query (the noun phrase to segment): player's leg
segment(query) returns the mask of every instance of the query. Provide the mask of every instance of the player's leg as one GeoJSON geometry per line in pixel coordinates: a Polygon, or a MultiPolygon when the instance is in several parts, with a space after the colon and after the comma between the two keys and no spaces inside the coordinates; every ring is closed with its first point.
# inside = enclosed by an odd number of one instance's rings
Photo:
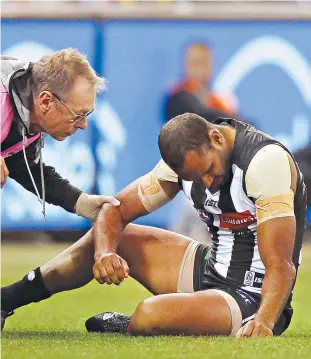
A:
{"type": "Polygon", "coordinates": [[[92,270],[94,263],[94,243],[91,229],[84,236],[68,248],[52,259],[40,267],[44,284],[51,294],[74,289],[84,286],[94,278],[92,270]]]}
{"type": "Polygon", "coordinates": [[[133,335],[224,335],[235,334],[242,322],[241,312],[237,303],[231,296],[224,292],[212,290],[206,290],[193,293],[181,293],[160,295],[148,299],[140,303],[131,317],[130,324],[128,328],[128,332],[133,335]]]}
{"type": "Polygon", "coordinates": [[[193,251],[199,243],[185,236],[169,231],[153,227],[130,224],[126,228],[121,237],[117,250],[118,254],[127,261],[130,269],[130,275],[142,284],[154,294],[172,293],[177,292],[181,266],[183,262],[186,251],[190,244],[194,243],[193,251]]]}
{"type": "Polygon", "coordinates": [[[118,249],[118,253],[127,260],[130,270],[130,274],[154,293],[159,295],[148,299],[139,304],[132,317],[117,313],[106,312],[94,316],[86,321],[86,327],[88,331],[99,332],[118,332],[125,333],[126,329],[133,334],[151,335],[162,334],[221,335],[227,335],[232,332],[236,332],[241,327],[241,312],[235,298],[223,291],[209,290],[194,292],[200,288],[200,280],[196,280],[203,272],[207,247],[183,236],[159,229],[132,225],[127,228],[122,237],[118,249]],[[175,292],[193,292],[188,294],[175,292]]]}
{"type": "Polygon", "coordinates": [[[7,314],[20,307],[33,302],[37,302],[48,298],[55,293],[80,287],[84,285],[93,279],[92,267],[94,262],[94,246],[90,231],[78,241],[67,249],[42,266],[35,269],[27,274],[19,281],[11,285],[1,288],[1,319],[3,319],[3,325],[7,314]]]}
{"type": "MultiPolygon", "coordinates": [[[[86,329],[91,332],[116,332],[125,334],[126,332],[133,335],[235,335],[242,324],[242,310],[235,298],[223,290],[210,289],[189,293],[173,293],[160,295],[149,298],[139,304],[131,317],[120,313],[106,312],[93,316],[86,321],[86,329]]],[[[254,308],[250,308],[255,312],[254,308]]]]}
{"type": "MultiPolygon", "coordinates": [[[[47,263],[25,275],[21,280],[11,285],[2,288],[1,293],[3,316],[4,320],[9,312],[27,304],[45,299],[56,293],[81,287],[93,279],[92,269],[94,262],[94,245],[91,230],[81,239],[47,263]]],[[[156,293],[164,293],[176,291],[176,283],[178,275],[178,268],[172,262],[172,257],[178,261],[182,260],[183,254],[190,240],[185,237],[163,230],[154,228],[129,225],[120,238],[119,252],[128,262],[132,276],[156,293]],[[167,274],[171,277],[172,281],[167,281],[167,274]],[[160,253],[160,248],[164,250],[160,253]]]]}
{"type": "MultiPolygon", "coordinates": [[[[128,225],[121,237],[118,252],[128,262],[131,275],[156,294],[176,292],[180,266],[185,252],[191,240],[186,237],[156,228],[133,225],[128,225]]],[[[81,287],[93,279],[92,269],[94,262],[94,245],[91,230],[86,235],[70,247],[42,266],[29,273],[21,280],[9,286],[2,288],[1,293],[3,316],[15,309],[33,302],[37,302],[47,298],[56,293],[81,287]]]]}
{"type": "MultiPolygon", "coordinates": [[[[155,294],[164,293],[176,292],[180,266],[186,249],[188,245],[192,240],[184,236],[168,231],[156,228],[129,224],[124,231],[121,236],[117,250],[118,254],[127,261],[130,269],[130,275],[136,279],[155,294]]],[[[51,294],[80,287],[86,284],[93,279],[92,269],[94,264],[94,244],[91,231],[90,231],[73,245],[45,264],[40,267],[44,284],[51,294]]]]}

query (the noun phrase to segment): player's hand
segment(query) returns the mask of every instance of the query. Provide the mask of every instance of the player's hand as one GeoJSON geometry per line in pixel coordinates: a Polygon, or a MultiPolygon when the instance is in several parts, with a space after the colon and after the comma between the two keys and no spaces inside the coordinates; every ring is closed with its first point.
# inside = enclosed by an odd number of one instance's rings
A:
{"type": "Polygon", "coordinates": [[[236,335],[236,338],[247,337],[264,337],[273,336],[273,331],[264,324],[254,319],[255,320],[251,320],[244,325],[244,326],[240,328],[236,335]]]}
{"type": "Polygon", "coordinates": [[[1,180],[1,187],[2,189],[6,181],[9,174],[9,172],[5,163],[5,161],[3,157],[1,156],[0,164],[1,180]]]}
{"type": "Polygon", "coordinates": [[[123,280],[128,277],[129,272],[129,268],[126,261],[115,253],[104,253],[100,254],[95,254],[95,261],[93,269],[94,278],[101,284],[107,283],[109,285],[111,284],[120,285],[123,280]]]}
{"type": "Polygon", "coordinates": [[[96,195],[90,195],[86,193],[82,193],[78,199],[75,208],[76,213],[80,216],[82,216],[89,219],[93,221],[95,221],[102,207],[105,203],[109,203],[115,206],[119,206],[121,204],[120,203],[117,199],[112,196],[96,195]]]}

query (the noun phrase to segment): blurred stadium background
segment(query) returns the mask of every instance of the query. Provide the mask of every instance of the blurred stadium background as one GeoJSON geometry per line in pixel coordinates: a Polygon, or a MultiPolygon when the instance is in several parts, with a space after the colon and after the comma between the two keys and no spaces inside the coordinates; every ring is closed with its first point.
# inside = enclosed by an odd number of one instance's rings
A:
{"type": "MultiPolygon", "coordinates": [[[[12,55],[25,60],[35,61],[50,50],[57,50],[67,47],[74,47],[85,53],[97,72],[109,79],[108,90],[98,98],[96,110],[90,121],[88,130],[59,143],[48,137],[44,150],[44,161],[53,166],[74,184],[86,191],[107,194],[114,194],[135,178],[150,170],[158,160],[157,137],[161,125],[165,122],[164,105],[167,95],[183,76],[185,48],[192,43],[204,43],[211,49],[212,63],[210,86],[211,90],[233,100],[236,111],[260,129],[274,136],[295,152],[311,148],[311,3],[307,1],[72,1],[24,1],[2,1],[2,53],[12,55]]],[[[33,238],[63,240],[74,240],[91,225],[87,221],[51,205],[47,209],[47,220],[42,219],[39,201],[10,179],[1,192],[2,239],[29,239],[33,238]]],[[[140,222],[191,233],[193,227],[200,226],[197,219],[188,220],[186,228],[180,228],[179,224],[187,208],[181,198],[157,212],[144,218],[140,222]]],[[[309,149],[309,158],[303,151],[299,158],[306,176],[311,176],[311,157],[309,149]]],[[[311,212],[309,208],[308,219],[311,224],[311,212]]]]}
{"type": "MultiPolygon", "coordinates": [[[[35,61],[50,50],[57,50],[67,47],[74,47],[85,53],[97,72],[109,79],[108,91],[98,98],[96,110],[89,122],[89,129],[60,144],[48,137],[44,150],[44,159],[47,164],[54,165],[59,172],[77,186],[88,192],[113,194],[137,177],[150,170],[158,160],[157,137],[160,127],[165,121],[164,107],[165,99],[172,89],[183,77],[185,48],[192,43],[204,43],[210,48],[212,60],[210,86],[211,90],[233,101],[236,112],[262,130],[274,136],[288,146],[295,153],[299,152],[299,160],[306,176],[311,178],[311,46],[311,1],[129,1],[25,1],[2,1],[2,53],[12,55],[25,60],[35,61]]],[[[39,202],[13,181],[9,180],[1,192],[2,239],[76,240],[81,233],[89,228],[90,222],[50,205],[47,209],[47,220],[42,218],[39,202]]],[[[196,217],[189,217],[187,205],[180,198],[156,213],[144,218],[139,222],[169,228],[188,234],[206,236],[196,217]]],[[[311,224],[311,209],[307,219],[311,224]]]]}
{"type": "MultiPolygon", "coordinates": [[[[29,61],[35,61],[51,50],[73,47],[86,54],[96,71],[108,79],[108,90],[98,98],[96,110],[89,122],[89,128],[60,143],[47,137],[44,152],[44,160],[75,185],[88,192],[114,194],[134,179],[150,170],[158,161],[157,137],[161,126],[165,121],[165,101],[175,87],[184,77],[184,59],[186,47],[192,43],[205,43],[211,51],[211,69],[210,90],[228,101],[238,115],[283,142],[296,156],[310,186],[311,178],[311,1],[190,1],[180,0],[136,1],[132,0],[108,1],[24,1],[2,1],[1,52],[29,61]]],[[[56,357],[43,352],[53,345],[61,358],[83,357],[88,344],[93,345],[92,358],[102,357],[101,348],[115,348],[119,340],[112,337],[103,341],[99,338],[79,336],[75,331],[79,320],[79,331],[84,333],[82,318],[94,314],[84,305],[91,300],[92,311],[119,310],[131,313],[138,301],[149,295],[139,286],[131,282],[123,287],[121,297],[111,288],[100,288],[93,283],[76,294],[66,293],[45,303],[20,310],[8,324],[6,353],[9,358],[56,357]],[[55,332],[55,337],[47,333],[37,342],[37,333],[66,330],[65,334],[55,332]],[[16,327],[21,333],[9,331],[16,327]]],[[[3,285],[12,282],[62,249],[66,244],[51,245],[51,241],[76,241],[90,226],[89,222],[50,205],[47,208],[47,220],[43,219],[40,205],[35,196],[27,192],[13,181],[9,180],[1,191],[2,273],[3,285]]],[[[310,335],[309,295],[310,281],[310,246],[307,245],[305,258],[295,300],[297,314],[287,347],[280,340],[267,345],[265,354],[252,343],[252,357],[257,358],[265,357],[310,358],[310,352],[306,348],[310,335]],[[301,326],[305,328],[303,341],[297,340],[301,326]]],[[[143,218],[138,222],[176,230],[202,240],[207,236],[195,214],[190,214],[183,197],[179,198],[156,213],[143,218]]],[[[209,341],[201,344],[201,352],[196,352],[197,346],[194,338],[185,348],[176,338],[176,346],[185,353],[191,348],[191,358],[201,357],[207,353],[212,357],[223,357],[231,347],[231,342],[209,341]]],[[[148,340],[149,350],[156,357],[181,358],[174,347],[170,353],[161,352],[162,342],[148,340]]],[[[239,359],[248,358],[250,348],[242,344],[234,344],[239,359]]],[[[123,352],[110,351],[114,358],[128,356],[130,343],[123,342],[123,352]]],[[[310,243],[311,205],[308,212],[306,241],[310,243]]],[[[138,350],[130,357],[141,358],[151,357],[138,350]]],[[[138,339],[135,345],[143,345],[138,339]]]]}

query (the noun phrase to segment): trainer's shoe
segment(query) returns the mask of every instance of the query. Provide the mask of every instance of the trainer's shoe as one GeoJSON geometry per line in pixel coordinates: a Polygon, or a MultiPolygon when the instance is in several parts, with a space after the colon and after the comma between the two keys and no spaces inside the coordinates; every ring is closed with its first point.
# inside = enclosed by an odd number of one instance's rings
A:
{"type": "Polygon", "coordinates": [[[14,311],[7,312],[2,310],[1,311],[1,329],[2,331],[5,323],[6,318],[14,314],[14,311]]]}
{"type": "Polygon", "coordinates": [[[85,322],[85,326],[88,332],[100,332],[107,333],[111,332],[118,333],[126,333],[131,317],[120,313],[114,312],[104,312],[94,316],[90,318],[85,322]]]}

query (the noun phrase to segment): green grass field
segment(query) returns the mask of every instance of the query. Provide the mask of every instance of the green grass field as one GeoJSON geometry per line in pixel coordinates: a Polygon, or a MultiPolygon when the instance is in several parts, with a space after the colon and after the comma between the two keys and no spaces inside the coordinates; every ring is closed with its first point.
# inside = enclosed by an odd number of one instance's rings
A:
{"type": "MultiPolygon", "coordinates": [[[[2,337],[2,359],[26,359],[40,358],[49,359],[54,358],[61,359],[72,358],[77,359],[84,358],[133,359],[164,358],[188,359],[204,358],[208,359],[219,358],[258,359],[282,358],[311,359],[311,246],[304,246],[304,259],[297,282],[293,304],[295,312],[291,326],[283,336],[265,339],[241,339],[213,337],[152,337],[148,338],[113,335],[90,334],[85,331],[84,324],[85,319],[96,313],[103,311],[118,311],[130,314],[135,308],[138,302],[150,295],[141,285],[130,279],[126,281],[119,287],[101,286],[94,282],[85,287],[75,291],[59,294],[44,302],[34,304],[18,309],[13,317],[8,318],[2,337]]],[[[24,245],[10,245],[4,244],[2,248],[2,286],[18,280],[30,270],[43,263],[63,249],[64,245],[38,245],[34,244],[24,245]]]]}

